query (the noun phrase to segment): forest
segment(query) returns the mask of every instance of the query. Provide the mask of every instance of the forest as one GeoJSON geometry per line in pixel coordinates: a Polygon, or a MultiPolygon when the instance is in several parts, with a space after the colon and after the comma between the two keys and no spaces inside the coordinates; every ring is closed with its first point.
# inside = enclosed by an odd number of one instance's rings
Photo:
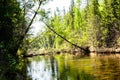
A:
{"type": "Polygon", "coordinates": [[[30,45],[31,45],[31,48],[36,48],[38,49],[43,48],[47,49],[51,48],[56,49],[70,49],[74,47],[72,46],[79,46],[81,47],[86,46],[98,48],[106,48],[119,47],[120,43],[120,10],[119,12],[120,6],[120,1],[118,0],[113,0],[115,1],[109,0],[87,0],[86,3],[85,7],[81,8],[80,7],[82,1],[78,0],[77,1],[73,0],[71,0],[71,4],[69,8],[69,11],[65,11],[65,9],[64,8],[62,12],[58,9],[54,12],[54,16],[48,18],[48,16],[44,15],[42,16],[46,17],[43,22],[46,24],[45,29],[44,31],[39,33],[35,39],[31,38],[31,42],[33,40],[30,45]]]}
{"type": "Polygon", "coordinates": [[[86,46],[98,48],[116,48],[120,47],[120,0],[86,0],[86,2],[85,7],[80,7],[82,2],[82,0],[71,0],[71,4],[68,11],[67,12],[64,8],[62,12],[57,8],[53,16],[49,16],[50,13],[51,12],[40,7],[46,5],[53,0],[0,0],[0,65],[0,80],[22,80],[20,76],[26,77],[20,72],[25,72],[24,68],[24,64],[25,60],[23,60],[25,54],[26,55],[27,54],[27,50],[37,50],[41,49],[50,50],[61,50],[65,49],[69,50],[71,49],[75,49],[76,47],[84,50],[85,45],[86,46]],[[30,32],[31,28],[31,26],[35,20],[38,15],[40,17],[39,21],[45,24],[43,27],[44,29],[37,34],[37,36],[31,36],[32,33],[30,32]],[[38,5],[36,9],[36,4],[38,5]]]}

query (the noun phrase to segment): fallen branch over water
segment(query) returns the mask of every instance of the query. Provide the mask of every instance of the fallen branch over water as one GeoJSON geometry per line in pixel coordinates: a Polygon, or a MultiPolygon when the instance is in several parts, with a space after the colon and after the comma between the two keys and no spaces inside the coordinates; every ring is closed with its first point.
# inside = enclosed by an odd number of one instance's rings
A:
{"type": "Polygon", "coordinates": [[[26,58],[27,57],[39,56],[44,56],[49,54],[43,54],[45,53],[41,54],[32,54],[22,56],[26,58]]]}
{"type": "MultiPolygon", "coordinates": [[[[40,54],[35,54],[34,52],[30,54],[24,55],[24,57],[28,57],[39,56],[44,56],[48,55],[61,54],[62,53],[63,54],[67,53],[75,55],[79,55],[78,54],[81,56],[82,55],[87,55],[85,54],[78,48],[76,49],[71,49],[67,50],[69,49],[56,50],[52,50],[48,51],[50,50],[44,50],[47,52],[43,52],[45,51],[38,53],[40,54]]],[[[91,54],[92,53],[97,53],[101,54],[102,53],[106,54],[115,53],[113,54],[117,53],[120,53],[120,48],[89,48],[91,54]]]]}
{"type": "Polygon", "coordinates": [[[89,51],[88,47],[86,48],[84,48],[76,44],[71,42],[67,39],[61,35],[57,33],[54,29],[50,28],[52,27],[47,24],[48,23],[43,22],[49,29],[61,38],[70,44],[74,46],[79,48],[85,52],[83,53],[88,53],[88,55],[90,51],[89,51]]]}
{"type": "Polygon", "coordinates": [[[44,50],[42,51],[41,49],[40,51],[38,50],[38,51],[30,51],[28,52],[29,54],[24,55],[23,57],[33,57],[33,56],[46,56],[46,55],[49,55],[49,56],[56,55],[56,54],[65,54],[68,53],[68,54],[78,55],[78,54],[83,56],[83,55],[89,55],[89,53],[87,54],[84,53],[84,51],[78,48],[75,48],[75,49],[61,49],[61,50],[51,49],[51,50],[49,49],[49,50],[44,50]],[[39,51],[39,52],[38,51],[39,51]]]}

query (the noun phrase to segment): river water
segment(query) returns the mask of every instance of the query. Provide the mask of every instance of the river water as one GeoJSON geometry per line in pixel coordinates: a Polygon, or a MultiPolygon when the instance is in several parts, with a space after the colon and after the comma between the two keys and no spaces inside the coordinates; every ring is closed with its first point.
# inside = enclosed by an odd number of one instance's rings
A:
{"type": "Polygon", "coordinates": [[[48,56],[35,56],[37,57],[28,58],[27,69],[27,76],[28,76],[27,80],[120,80],[120,58],[114,55],[94,56],[85,57],[81,57],[75,56],[68,54],[63,55],[61,54],[62,55],[48,56]]]}

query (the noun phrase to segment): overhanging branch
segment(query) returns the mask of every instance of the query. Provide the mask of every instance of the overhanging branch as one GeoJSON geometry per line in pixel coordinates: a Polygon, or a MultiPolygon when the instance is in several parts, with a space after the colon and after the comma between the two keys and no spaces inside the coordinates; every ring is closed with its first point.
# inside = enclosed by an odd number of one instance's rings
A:
{"type": "Polygon", "coordinates": [[[79,46],[78,45],[71,42],[61,35],[59,34],[46,23],[43,21],[44,24],[53,32],[64,40],[69,43],[76,47],[77,47],[85,51],[87,50],[79,46]]]}
{"type": "Polygon", "coordinates": [[[19,41],[18,42],[18,46],[17,44],[16,49],[17,51],[20,46],[20,43],[21,45],[23,41],[25,37],[25,36],[29,30],[37,14],[38,10],[39,10],[41,5],[43,1],[41,0],[39,0],[39,4],[37,9],[36,10],[34,15],[26,29],[24,33],[24,34],[21,35],[19,41]]]}

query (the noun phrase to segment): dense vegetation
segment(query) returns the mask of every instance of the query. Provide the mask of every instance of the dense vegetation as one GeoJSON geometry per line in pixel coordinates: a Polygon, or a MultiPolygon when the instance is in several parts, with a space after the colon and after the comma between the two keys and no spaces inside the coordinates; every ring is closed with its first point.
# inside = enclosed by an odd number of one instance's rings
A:
{"type": "Polygon", "coordinates": [[[50,14],[46,12],[46,10],[39,9],[41,5],[43,5],[47,2],[49,2],[49,0],[31,0],[27,1],[21,0],[0,0],[0,65],[0,80],[16,80],[17,76],[21,77],[20,70],[22,69],[23,63],[20,63],[23,56],[26,52],[27,48],[39,48],[37,49],[44,48],[48,48],[63,49],[70,48],[74,47],[72,45],[68,43],[68,41],[74,44],[81,46],[85,46],[104,47],[114,47],[120,45],[120,0],[87,0],[85,5],[87,6],[80,8],[80,7],[82,0],[71,0],[71,4],[69,10],[70,11],[67,11],[63,10],[63,14],[60,13],[62,12],[57,9],[57,10],[52,17],[48,16],[50,14]],[[44,31],[37,35],[35,38],[33,37],[28,38],[28,33],[35,18],[38,13],[41,19],[39,19],[49,26],[49,28],[45,26],[45,27],[44,31]],[[63,37],[64,38],[60,38],[60,36],[56,35],[55,32],[63,37]],[[29,42],[31,43],[30,47],[28,47],[29,42]],[[38,8],[35,7],[36,4],[38,4],[38,8]],[[32,18],[30,17],[34,12],[34,14],[32,18]],[[32,9],[37,9],[35,10],[32,9]],[[67,42],[65,41],[68,40],[67,42]]]}
{"type": "Polygon", "coordinates": [[[22,8],[21,10],[19,6],[20,6],[16,0],[1,0],[0,3],[0,65],[1,63],[0,70],[1,75],[0,73],[1,80],[4,80],[5,75],[7,78],[11,78],[15,79],[12,77],[16,75],[11,76],[9,75],[9,71],[12,75],[12,73],[15,74],[15,72],[12,72],[13,70],[16,71],[17,69],[17,65],[15,64],[17,64],[19,59],[18,58],[17,53],[16,55],[18,48],[19,48],[21,43],[23,39],[22,38],[24,35],[23,36],[24,32],[25,28],[26,30],[26,23],[24,15],[22,12],[22,8]]]}
{"type": "Polygon", "coordinates": [[[71,0],[71,4],[69,10],[70,11],[64,11],[66,10],[60,11],[57,7],[57,9],[53,16],[49,19],[45,19],[46,23],[56,32],[51,31],[50,29],[46,27],[44,32],[40,33],[34,40],[33,38],[32,47],[41,48],[57,48],[61,49],[70,48],[72,47],[71,44],[70,44],[63,39],[56,35],[55,32],[59,34],[71,42],[80,46],[85,46],[104,47],[114,47],[120,45],[120,6],[120,1],[118,0],[87,0],[85,6],[86,7],[81,7],[81,4],[82,0],[71,0]],[[37,45],[36,43],[37,41],[37,45]],[[61,14],[62,13],[64,14],[61,14]]]}
{"type": "Polygon", "coordinates": [[[27,1],[21,0],[19,0],[19,2],[16,0],[0,0],[0,80],[23,80],[23,79],[26,74],[24,73],[25,69],[23,69],[24,65],[23,60],[23,55],[26,53],[28,41],[27,38],[29,34],[28,33],[34,20],[41,5],[47,1],[45,0],[44,1],[38,0],[39,1],[35,0],[36,1],[31,0],[27,1]],[[29,16],[31,8],[32,8],[36,5],[34,4],[38,4],[38,7],[33,14],[33,16],[32,18],[29,16]],[[21,71],[24,70],[23,73],[25,74],[21,74],[21,71]]]}

